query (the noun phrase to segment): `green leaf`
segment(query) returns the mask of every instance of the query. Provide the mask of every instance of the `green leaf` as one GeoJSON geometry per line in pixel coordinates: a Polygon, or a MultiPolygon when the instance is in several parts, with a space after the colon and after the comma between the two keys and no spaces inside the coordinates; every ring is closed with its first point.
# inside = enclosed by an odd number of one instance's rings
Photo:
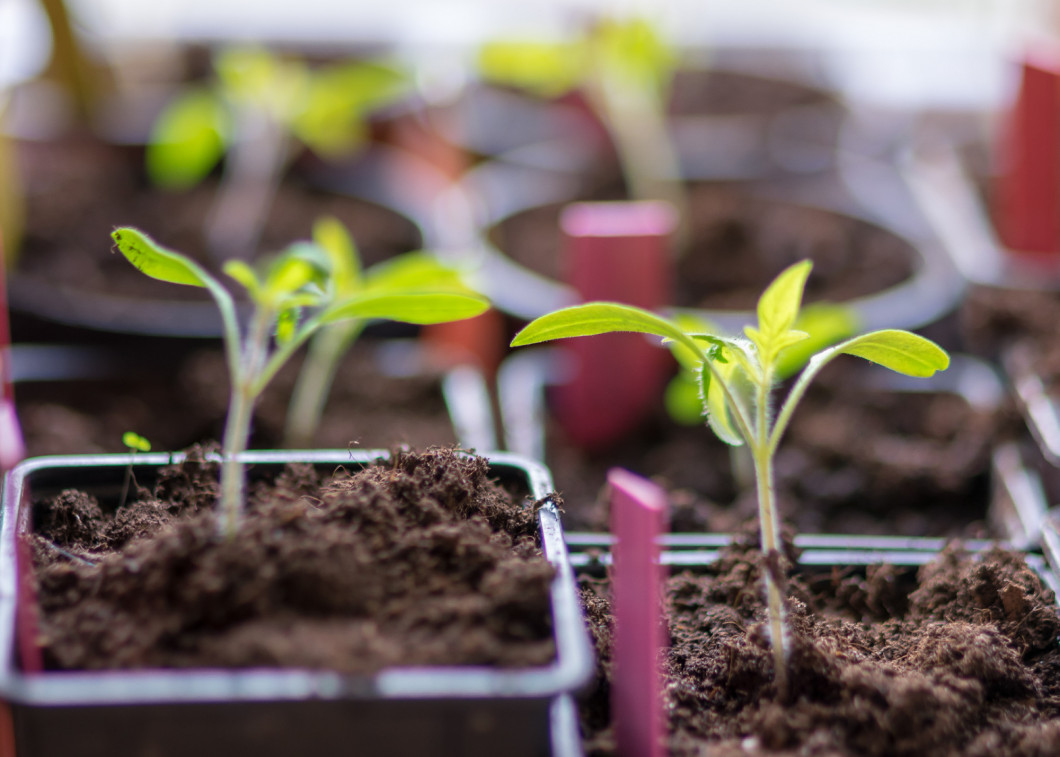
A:
{"type": "Polygon", "coordinates": [[[523,40],[490,41],[480,48],[477,62],[480,75],[487,81],[523,89],[545,98],[554,98],[562,95],[576,87],[582,74],[584,63],[579,46],[573,44],[523,40]]]}
{"type": "Polygon", "coordinates": [[[320,322],[325,324],[354,318],[367,319],[383,319],[422,325],[441,323],[465,319],[479,315],[489,309],[489,302],[485,298],[461,294],[413,292],[409,293],[361,293],[330,306],[320,317],[320,322]]]}
{"type": "Polygon", "coordinates": [[[356,291],[362,280],[362,265],[359,253],[354,241],[343,224],[333,217],[328,216],[318,219],[313,226],[313,239],[328,256],[331,269],[331,278],[337,295],[342,296],[356,291]]]}
{"type": "Polygon", "coordinates": [[[300,321],[301,311],[300,307],[291,307],[282,311],[277,318],[275,336],[277,343],[281,345],[288,343],[295,335],[300,321]]]}
{"type": "Polygon", "coordinates": [[[758,329],[746,328],[746,333],[765,355],[771,359],[780,349],[773,343],[785,336],[793,327],[798,316],[806,280],[812,268],[812,261],[804,260],[787,268],[769,285],[760,298],[757,307],[758,329]]]}
{"type": "MultiPolygon", "coordinates": [[[[694,314],[686,312],[679,312],[673,318],[673,324],[694,339],[709,341],[716,329],[706,320],[694,314]]],[[[696,374],[702,362],[702,356],[683,343],[667,337],[663,342],[668,347],[682,369],[696,374]]]]}
{"type": "Polygon", "coordinates": [[[246,289],[253,302],[260,302],[262,298],[262,287],[257,275],[253,268],[247,263],[241,260],[228,260],[223,266],[223,271],[246,289]]]}
{"type": "Polygon", "coordinates": [[[587,40],[594,61],[620,86],[627,87],[634,86],[643,91],[661,94],[665,92],[675,66],[676,56],[652,23],[643,18],[632,18],[627,20],[605,19],[598,23],[587,40]]]}
{"type": "Polygon", "coordinates": [[[689,426],[698,425],[703,422],[703,405],[700,395],[700,387],[693,375],[686,372],[681,372],[670,381],[666,388],[664,398],[665,405],[668,415],[678,423],[689,426]]]}
{"type": "Polygon", "coordinates": [[[849,307],[827,303],[814,303],[803,308],[796,321],[795,328],[808,334],[809,338],[784,350],[777,358],[776,367],[777,376],[782,380],[798,373],[815,354],[830,346],[850,337],[858,331],[859,325],[857,314],[849,307]]]}
{"type": "Polygon", "coordinates": [[[364,290],[379,293],[390,291],[427,291],[438,292],[443,291],[470,294],[474,293],[463,281],[458,270],[442,262],[433,254],[421,251],[407,253],[371,267],[364,273],[364,290]]]}
{"type": "Polygon", "coordinates": [[[564,308],[537,318],[521,330],[511,342],[511,346],[521,346],[564,338],[594,335],[615,332],[630,332],[651,334],[672,339],[683,344],[696,354],[705,356],[699,345],[674,323],[651,312],[631,306],[607,302],[596,302],[564,308]]]}
{"type": "Polygon", "coordinates": [[[944,370],[949,366],[950,360],[948,353],[932,341],[907,331],[899,330],[882,330],[859,336],[837,345],[832,349],[839,353],[857,356],[881,365],[899,373],[915,377],[931,377],[936,371],[944,370]]]}
{"type": "Polygon", "coordinates": [[[147,452],[151,451],[151,443],[144,437],[130,431],[124,433],[122,437],[122,441],[124,445],[134,451],[147,452]]]}
{"type": "Polygon", "coordinates": [[[730,347],[716,346],[712,352],[711,360],[722,381],[717,381],[705,363],[700,371],[701,391],[701,399],[710,428],[724,443],[734,446],[741,446],[745,441],[733,423],[728,400],[722,382],[732,391],[736,391],[735,377],[740,369],[740,364],[730,347]]]}
{"type": "Polygon", "coordinates": [[[217,97],[204,89],[192,89],[180,95],[167,105],[154,124],[145,153],[147,174],[154,184],[169,189],[186,189],[200,183],[217,164],[224,152],[229,128],[228,114],[217,97]]]}
{"type": "Polygon", "coordinates": [[[338,156],[351,153],[366,142],[369,132],[367,119],[371,112],[406,96],[410,88],[409,76],[395,67],[377,63],[353,63],[311,71],[301,107],[291,120],[291,128],[298,138],[323,156],[338,156]]]}
{"type": "Polygon", "coordinates": [[[188,257],[159,245],[147,235],[136,229],[129,227],[121,227],[114,230],[111,235],[118,249],[136,268],[149,277],[176,284],[204,287],[209,287],[212,283],[219,286],[215,280],[188,257]]]}

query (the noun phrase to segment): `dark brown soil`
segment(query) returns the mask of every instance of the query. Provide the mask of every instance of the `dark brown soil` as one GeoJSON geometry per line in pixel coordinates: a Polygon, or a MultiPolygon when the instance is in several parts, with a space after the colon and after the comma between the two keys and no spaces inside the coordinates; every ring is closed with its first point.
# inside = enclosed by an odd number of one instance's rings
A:
{"type": "MultiPolygon", "coordinates": [[[[199,350],[180,363],[171,373],[150,371],[148,377],[117,381],[22,384],[16,390],[17,405],[29,455],[125,452],[121,435],[132,430],[149,438],[156,450],[171,450],[222,437],[229,387],[224,357],[219,350],[199,350]]],[[[315,443],[320,448],[387,448],[399,444],[418,446],[453,444],[456,440],[435,372],[411,376],[385,376],[374,363],[371,344],[357,344],[341,365],[315,443]]],[[[272,448],[280,445],[290,396],[301,360],[296,358],[277,375],[256,408],[251,447],[272,448]]]]}
{"type": "MultiPolygon", "coordinates": [[[[1017,554],[994,550],[976,562],[952,548],[918,571],[885,565],[871,566],[866,574],[850,568],[792,578],[789,600],[794,642],[788,670],[793,691],[789,702],[779,703],[763,624],[766,615],[759,594],[760,562],[756,550],[740,545],[696,573],[685,572],[668,579],[666,595],[670,648],[666,656],[666,708],[670,728],[669,747],[673,757],[700,755],[805,755],[902,757],[918,755],[1043,757],[1060,753],[1060,625],[1055,598],[1017,554]]],[[[589,756],[614,754],[608,702],[612,666],[611,617],[606,583],[583,578],[583,594],[600,661],[596,686],[582,703],[582,722],[589,756]]]]}
{"type": "Polygon", "coordinates": [[[237,540],[219,537],[212,507],[218,490],[216,467],[198,459],[167,470],[153,490],[115,514],[105,514],[89,495],[68,490],[36,514],[42,536],[31,536],[42,615],[40,637],[48,669],[289,666],[369,673],[391,665],[482,664],[511,667],[547,664],[554,656],[550,622],[549,589],[553,570],[539,552],[535,511],[531,502],[518,502],[490,480],[485,459],[461,457],[446,448],[421,453],[397,452],[393,461],[350,474],[341,469],[329,478],[306,466],[291,466],[274,482],[254,485],[248,498],[248,512],[237,540]]]}
{"type": "Polygon", "coordinates": [[[971,290],[962,305],[960,316],[964,339],[973,351],[996,359],[1008,348],[1021,341],[1033,346],[1028,353],[1033,359],[1032,367],[1053,392],[1060,390],[1060,341],[1057,337],[1057,325],[1060,321],[1060,299],[1055,292],[1017,290],[977,287],[971,290]]]}
{"type": "MultiPolygon", "coordinates": [[[[918,394],[881,391],[865,384],[870,367],[857,361],[837,362],[823,371],[798,408],[775,460],[780,513],[802,532],[906,535],[911,536],[982,536],[988,531],[983,521],[990,498],[989,473],[992,445],[1017,423],[1010,410],[998,413],[975,409],[958,396],[938,393],[918,394]]],[[[670,491],[672,528],[676,531],[729,532],[757,512],[752,472],[743,487],[733,480],[733,459],[744,451],[726,446],[705,426],[680,427],[661,412],[647,425],[606,453],[586,454],[565,441],[558,430],[552,430],[548,459],[557,488],[565,499],[567,529],[607,530],[606,470],[618,464],[655,480],[670,491]]]]}
{"type": "Polygon", "coordinates": [[[682,69],[676,73],[670,92],[669,111],[676,115],[716,115],[773,114],[804,106],[837,105],[834,99],[821,89],[791,81],[759,76],[737,71],[682,69]]]}
{"type": "MultiPolygon", "coordinates": [[[[787,266],[806,258],[814,260],[814,274],[807,283],[806,302],[822,301],[840,302],[878,292],[907,280],[914,272],[915,252],[907,242],[877,226],[817,208],[756,198],[730,185],[698,184],[690,185],[690,245],[675,274],[674,305],[720,309],[752,309],[765,286],[787,266]]],[[[556,279],[563,279],[562,242],[558,221],[562,203],[526,211],[504,221],[494,232],[494,240],[500,250],[525,267],[556,279]]]]}
{"type": "MultiPolygon", "coordinates": [[[[25,238],[11,286],[16,291],[23,275],[55,287],[125,296],[143,300],[210,299],[204,290],[151,280],[138,272],[120,255],[112,252],[111,231],[118,226],[134,226],[145,231],[162,244],[206,262],[209,268],[217,270],[204,251],[203,224],[216,192],[217,182],[214,178],[187,192],[166,192],[150,186],[143,175],[143,150],[111,145],[83,138],[71,138],[62,141],[21,142],[17,154],[26,186],[27,218],[25,238]]],[[[333,215],[349,227],[367,265],[422,245],[415,224],[374,204],[317,191],[289,177],[282,185],[268,216],[260,247],[263,252],[277,251],[293,241],[309,238],[314,220],[324,215],[333,215]]]]}

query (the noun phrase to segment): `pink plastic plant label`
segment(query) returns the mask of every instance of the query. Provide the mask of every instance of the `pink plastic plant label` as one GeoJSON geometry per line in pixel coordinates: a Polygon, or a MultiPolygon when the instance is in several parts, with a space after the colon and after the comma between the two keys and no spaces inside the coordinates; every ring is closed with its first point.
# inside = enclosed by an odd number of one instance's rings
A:
{"type": "Polygon", "coordinates": [[[661,653],[667,642],[661,603],[664,570],[660,563],[658,536],[667,529],[667,500],[665,492],[655,484],[626,470],[616,468],[609,471],[608,480],[611,490],[611,525],[616,541],[613,551],[612,587],[615,624],[614,637],[614,672],[612,682],[612,713],[618,754],[624,757],[661,757],[665,753],[664,740],[663,683],[661,669],[661,653]]]}
{"type": "MultiPolygon", "coordinates": [[[[677,222],[676,212],[665,202],[580,203],[567,206],[560,220],[564,238],[566,279],[584,301],[613,301],[658,311],[669,303],[671,288],[671,237],[677,222]]],[[[659,401],[670,364],[669,354],[643,335],[620,333],[568,340],[562,347],[571,355],[574,370],[570,381],[557,389],[558,416],[570,438],[587,449],[606,446],[632,430],[659,401]]]]}

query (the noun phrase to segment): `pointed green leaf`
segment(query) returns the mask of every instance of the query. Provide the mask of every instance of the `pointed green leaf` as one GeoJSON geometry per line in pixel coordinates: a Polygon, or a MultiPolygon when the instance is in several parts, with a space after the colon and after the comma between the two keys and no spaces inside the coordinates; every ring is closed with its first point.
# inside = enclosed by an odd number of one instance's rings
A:
{"type": "Polygon", "coordinates": [[[421,251],[407,253],[371,267],[364,274],[364,287],[366,291],[381,293],[389,291],[414,291],[449,292],[469,294],[475,293],[463,282],[459,271],[444,263],[431,253],[421,251]]]}
{"type": "Polygon", "coordinates": [[[334,283],[336,294],[340,296],[352,293],[360,284],[362,276],[362,264],[357,247],[345,226],[334,217],[327,216],[317,220],[313,227],[313,239],[326,253],[330,262],[332,280],[334,283]]]}
{"type": "Polygon", "coordinates": [[[197,184],[205,178],[219,161],[224,152],[229,127],[227,111],[217,97],[204,89],[192,89],[179,96],[166,106],[153,125],[145,154],[147,172],[153,184],[170,189],[186,189],[197,184]]]}
{"type": "Polygon", "coordinates": [[[111,235],[118,249],[136,268],[149,277],[176,284],[204,287],[217,282],[198,265],[188,257],[160,245],[143,232],[130,227],[121,227],[114,230],[111,235]]]}
{"type": "Polygon", "coordinates": [[[931,377],[936,371],[945,370],[949,365],[949,354],[933,342],[917,335],[903,330],[882,330],[859,336],[837,345],[833,348],[836,352],[860,357],[906,375],[917,377],[931,377]]]}
{"type": "Polygon", "coordinates": [[[481,314],[489,308],[489,302],[482,297],[450,293],[362,293],[346,299],[328,308],[321,316],[321,323],[329,323],[353,318],[368,319],[382,319],[424,325],[465,319],[481,314]]]}
{"type": "Polygon", "coordinates": [[[798,373],[803,368],[813,355],[855,334],[859,329],[859,320],[857,314],[849,307],[828,303],[815,303],[802,308],[795,325],[796,329],[807,333],[809,338],[784,350],[777,358],[776,367],[777,377],[783,380],[798,373]]]}
{"type": "Polygon", "coordinates": [[[521,330],[511,342],[511,346],[521,346],[564,338],[584,336],[615,332],[630,332],[651,334],[679,341],[695,353],[705,356],[701,347],[674,323],[649,311],[619,303],[595,302],[565,308],[537,318],[521,330]]]}
{"type": "Polygon", "coordinates": [[[253,302],[260,302],[262,295],[262,289],[256,273],[252,267],[244,261],[240,260],[229,260],[223,266],[223,272],[236,281],[246,289],[253,302]]]}
{"type": "Polygon", "coordinates": [[[812,261],[804,260],[787,268],[769,285],[760,298],[757,306],[758,324],[758,339],[752,338],[760,348],[767,352],[772,349],[771,342],[792,329],[798,316],[806,280],[812,268],[812,261]]]}

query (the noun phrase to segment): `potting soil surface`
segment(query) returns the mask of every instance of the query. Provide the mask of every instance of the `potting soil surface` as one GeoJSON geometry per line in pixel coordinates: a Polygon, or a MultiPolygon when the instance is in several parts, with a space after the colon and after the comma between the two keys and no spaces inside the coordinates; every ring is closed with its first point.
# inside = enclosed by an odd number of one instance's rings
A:
{"type": "MultiPolygon", "coordinates": [[[[989,532],[984,520],[990,496],[989,474],[991,450],[1018,422],[1010,408],[992,410],[971,407],[960,395],[882,391],[871,385],[870,376],[880,371],[857,360],[844,358],[823,370],[795,412],[776,456],[776,487],[781,516],[805,533],[885,534],[915,536],[983,536],[989,532]]],[[[680,426],[661,411],[610,449],[588,453],[573,447],[558,428],[551,428],[546,458],[566,508],[565,523],[568,530],[608,530],[606,471],[613,465],[623,466],[656,480],[670,492],[672,530],[730,532],[756,513],[757,503],[747,450],[724,445],[706,425],[680,426]],[[734,479],[734,467],[746,477],[740,485],[734,479]]]]}
{"type": "Polygon", "coordinates": [[[134,504],[105,515],[92,496],[66,491],[47,507],[36,508],[39,535],[31,536],[42,615],[39,635],[48,669],[177,667],[300,667],[369,674],[387,666],[456,665],[536,666],[553,660],[549,590],[554,569],[540,554],[533,503],[518,501],[490,480],[485,459],[461,457],[449,448],[420,453],[397,451],[393,460],[356,472],[322,476],[308,466],[290,466],[275,482],[251,485],[246,516],[236,539],[219,537],[214,511],[219,471],[196,455],[164,472],[152,492],[141,491],[134,504]]]}
{"type": "MultiPolygon", "coordinates": [[[[1060,753],[1060,623],[1054,596],[1016,554],[995,550],[976,561],[952,547],[918,571],[881,564],[866,572],[841,567],[819,574],[795,574],[788,587],[792,642],[789,665],[790,695],[782,702],[777,695],[760,591],[760,554],[745,542],[726,551],[720,560],[695,573],[683,572],[668,579],[665,599],[670,646],[660,664],[666,675],[665,700],[672,757],[747,755],[857,757],[958,756],[967,757],[1043,757],[1060,753]]],[[[610,609],[606,582],[585,578],[582,590],[600,662],[596,684],[580,705],[588,757],[615,753],[609,718],[609,684],[613,664],[610,609]]]]}

